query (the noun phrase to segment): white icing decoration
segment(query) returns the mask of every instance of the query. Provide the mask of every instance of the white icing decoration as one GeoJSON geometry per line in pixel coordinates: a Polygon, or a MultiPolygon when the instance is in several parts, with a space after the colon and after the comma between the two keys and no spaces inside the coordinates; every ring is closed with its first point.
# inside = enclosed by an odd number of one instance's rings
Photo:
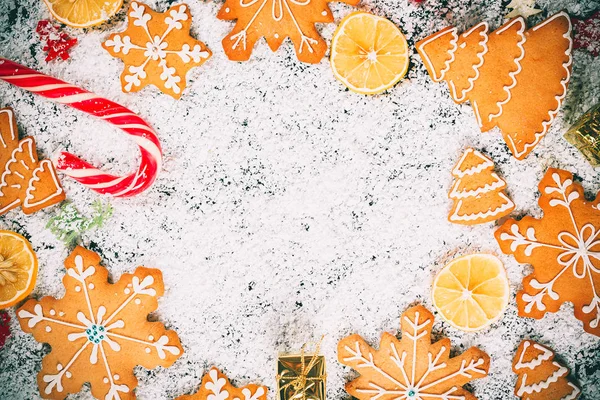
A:
{"type": "MultiPolygon", "coordinates": [[[[461,91],[460,96],[456,93],[456,89],[453,80],[448,81],[451,88],[451,94],[457,103],[465,101],[468,93],[473,89],[475,82],[479,77],[480,74],[479,69],[484,63],[484,57],[488,50],[488,37],[489,25],[485,22],[481,23],[476,25],[471,29],[462,35],[465,39],[466,38],[483,26],[485,28],[478,34],[483,38],[478,44],[483,47],[482,51],[477,54],[479,61],[480,62],[472,67],[475,72],[475,76],[468,78],[469,86],[461,91]]],[[[461,46],[467,44],[464,41],[461,46]]]]}
{"type": "MultiPolygon", "coordinates": [[[[289,15],[294,26],[300,35],[301,41],[298,49],[298,53],[302,53],[305,45],[309,52],[310,53],[314,53],[313,45],[318,44],[318,40],[307,36],[302,30],[287,0],[281,0],[279,1],[273,1],[271,9],[271,17],[274,21],[278,22],[282,20],[284,15],[284,11],[283,7],[285,6],[285,10],[289,15]]],[[[247,47],[247,32],[267,4],[269,0],[263,0],[254,15],[243,29],[229,38],[233,41],[232,50],[237,48],[241,45],[245,51],[247,47]]],[[[310,4],[312,0],[288,0],[296,6],[306,6],[310,4]]],[[[246,0],[239,0],[239,3],[242,8],[250,7],[257,3],[260,0],[251,0],[246,3],[244,1],[246,0]]]]}
{"type": "Polygon", "coordinates": [[[532,370],[533,370],[542,364],[542,363],[551,359],[553,355],[552,351],[536,343],[533,344],[533,347],[541,353],[535,358],[528,362],[523,362],[523,358],[525,354],[527,349],[531,346],[531,342],[525,341],[523,344],[523,348],[521,353],[519,359],[515,365],[515,369],[517,370],[526,368],[532,370]]]}
{"type": "MultiPolygon", "coordinates": [[[[4,110],[0,110],[0,114],[4,114],[3,113],[7,114],[7,118],[9,122],[10,136],[11,140],[13,140],[13,141],[17,139],[15,131],[15,127],[14,127],[12,122],[13,122],[14,115],[11,109],[5,109],[4,110]]],[[[2,134],[0,134],[0,143],[5,149],[9,146],[8,145],[4,140],[4,138],[2,134]]]]}
{"type": "Polygon", "coordinates": [[[44,160],[40,162],[38,167],[34,169],[33,173],[26,190],[26,195],[22,205],[25,207],[35,207],[45,203],[63,194],[63,190],[60,185],[58,178],[50,160],[44,160]],[[40,181],[39,174],[48,171],[49,171],[52,178],[54,188],[51,195],[36,202],[30,202],[34,197],[35,188],[34,184],[40,181]]]}
{"type": "Polygon", "coordinates": [[[486,169],[494,168],[494,164],[492,160],[481,153],[469,147],[464,153],[455,166],[452,171],[453,175],[459,178],[462,178],[466,176],[471,176],[479,173],[486,169]],[[482,161],[480,163],[464,171],[461,170],[460,166],[463,164],[467,157],[472,157],[474,156],[478,158],[482,161]]]}
{"type": "Polygon", "coordinates": [[[451,63],[453,62],[455,57],[455,53],[458,47],[457,43],[458,41],[457,28],[452,28],[445,31],[441,31],[422,42],[418,46],[419,53],[422,54],[424,60],[427,65],[429,70],[433,72],[432,80],[435,82],[439,82],[444,79],[445,74],[450,68],[451,63]],[[451,43],[452,48],[448,51],[451,57],[446,61],[443,69],[439,71],[439,75],[440,76],[436,75],[436,71],[432,62],[424,48],[428,44],[447,34],[451,34],[452,36],[451,43]]]}
{"type": "Polygon", "coordinates": [[[510,228],[510,233],[505,232],[500,235],[500,241],[510,241],[510,250],[515,253],[520,247],[526,256],[531,256],[534,250],[548,249],[553,252],[560,251],[556,257],[556,262],[564,267],[549,282],[540,282],[536,279],[530,280],[530,286],[539,291],[535,294],[523,293],[522,298],[525,303],[524,311],[529,314],[535,306],[539,311],[545,311],[547,307],[544,302],[547,295],[552,301],[557,301],[561,298],[554,290],[554,285],[565,273],[570,272],[572,276],[578,279],[589,279],[592,298],[589,304],[581,308],[586,315],[595,312],[595,317],[589,322],[590,328],[597,328],[600,323],[600,298],[594,283],[598,279],[593,276],[600,273],[600,268],[594,264],[592,260],[600,261],[600,251],[591,250],[600,247],[600,231],[589,222],[579,227],[572,209],[572,203],[576,200],[581,199],[571,179],[562,179],[558,173],[554,172],[551,177],[555,186],[548,185],[545,189],[545,195],[557,195],[548,202],[551,207],[561,207],[566,209],[570,218],[570,229],[558,233],[557,240],[558,244],[540,242],[536,236],[535,228],[529,227],[524,234],[519,231],[519,227],[514,223],[510,228]]]}
{"type": "MultiPolygon", "coordinates": [[[[17,147],[12,151],[11,156],[9,160],[6,164],[3,172],[0,178],[0,197],[4,197],[3,188],[8,187],[7,179],[12,173],[10,169],[12,164],[17,163],[17,157],[21,154],[26,152],[28,153],[31,164],[34,164],[36,161],[34,157],[33,146],[33,140],[30,136],[21,141],[17,147]]],[[[0,210],[0,213],[2,213],[16,205],[20,203],[20,199],[17,199],[12,202],[0,210]]]]}
{"type": "Polygon", "coordinates": [[[521,51],[520,55],[513,61],[517,66],[516,70],[508,74],[511,79],[511,83],[503,88],[507,95],[506,99],[497,102],[498,112],[489,114],[488,117],[488,122],[502,115],[503,111],[503,106],[511,100],[512,96],[512,90],[517,84],[517,76],[522,70],[521,62],[525,55],[525,50],[523,46],[526,40],[526,37],[524,33],[526,28],[526,24],[522,17],[518,17],[510,23],[493,33],[498,35],[511,28],[513,24],[519,23],[520,27],[517,32],[521,39],[517,44],[517,45],[521,51]]]}
{"type": "Polygon", "coordinates": [[[480,212],[468,214],[459,214],[460,208],[461,210],[462,200],[460,200],[457,204],[455,212],[451,215],[450,219],[453,221],[471,221],[479,219],[484,218],[492,217],[502,213],[514,207],[514,203],[503,193],[499,191],[498,196],[504,200],[502,204],[496,208],[489,210],[485,212],[480,212]]]}
{"type": "MultiPolygon", "coordinates": [[[[117,353],[121,351],[121,345],[124,341],[143,346],[145,352],[150,353],[154,347],[159,358],[165,360],[167,352],[174,355],[180,355],[179,347],[169,345],[169,337],[163,334],[156,342],[151,334],[148,341],[139,339],[114,332],[125,327],[125,321],[115,318],[136,296],[156,296],[156,290],[151,287],[154,283],[154,278],[149,275],[141,279],[136,276],[132,276],[130,286],[134,291],[107,317],[108,312],[104,304],[93,307],[87,291],[88,287],[93,288],[91,282],[85,281],[97,272],[94,266],[85,267],[83,257],[77,254],[74,258],[75,267],[67,269],[67,275],[81,283],[75,289],[83,293],[87,310],[77,312],[76,316],[78,323],[74,323],[63,321],[54,317],[57,312],[53,309],[48,311],[48,316],[44,315],[42,304],[35,304],[32,312],[25,310],[19,310],[18,315],[23,321],[27,321],[27,327],[33,328],[42,321],[71,328],[71,332],[67,334],[66,341],[81,344],[78,350],[64,367],[58,363],[56,373],[43,375],[41,380],[47,384],[42,390],[47,396],[54,392],[62,393],[64,389],[62,383],[63,377],[71,378],[72,374],[69,370],[89,346],[89,361],[91,365],[103,364],[107,373],[105,383],[111,383],[104,400],[118,400],[123,397],[118,393],[128,393],[132,390],[126,385],[121,385],[114,383],[121,378],[118,374],[112,374],[106,352],[108,347],[112,352],[117,353]]],[[[66,314],[59,312],[61,317],[66,314]]]]}
{"type": "Polygon", "coordinates": [[[453,199],[458,199],[471,197],[475,197],[481,194],[487,193],[493,191],[499,190],[506,187],[506,182],[502,179],[495,173],[490,174],[494,178],[494,182],[478,188],[474,190],[458,191],[462,179],[457,179],[450,192],[449,197],[453,199]]]}
{"type": "Polygon", "coordinates": [[[484,362],[484,358],[472,359],[469,363],[462,359],[460,367],[457,371],[447,375],[438,377],[426,383],[431,373],[447,367],[447,363],[439,361],[447,350],[444,346],[441,346],[437,354],[428,353],[428,363],[427,368],[424,372],[420,372],[421,377],[417,378],[416,372],[417,356],[417,341],[429,334],[428,327],[432,321],[428,319],[419,324],[420,313],[416,311],[414,320],[404,316],[404,321],[411,327],[411,331],[403,331],[403,337],[408,338],[413,343],[411,356],[412,364],[408,370],[406,364],[408,353],[404,351],[400,354],[394,342],[390,342],[390,349],[391,359],[402,374],[405,385],[382,369],[375,361],[372,353],[363,354],[357,341],[354,348],[345,345],[345,349],[351,356],[343,358],[345,362],[358,362],[356,369],[371,369],[378,373],[383,380],[387,380],[395,385],[395,389],[387,389],[372,381],[367,382],[369,388],[357,388],[357,392],[371,395],[371,399],[378,399],[384,397],[398,399],[420,399],[419,395],[428,398],[435,398],[443,400],[466,400],[466,396],[452,395],[460,389],[455,386],[441,394],[429,393],[429,390],[442,382],[453,379],[457,376],[471,378],[473,373],[486,374],[485,370],[479,368],[484,362]],[[413,396],[408,395],[413,391],[413,396]]]}
{"type": "Polygon", "coordinates": [[[124,90],[130,92],[135,87],[139,87],[142,81],[148,77],[145,68],[150,60],[157,61],[162,70],[160,77],[165,87],[177,94],[181,93],[182,87],[180,86],[181,78],[176,75],[176,68],[167,66],[167,58],[169,54],[177,54],[185,64],[192,61],[198,63],[209,57],[209,51],[203,51],[199,44],[195,44],[192,49],[189,44],[183,44],[181,50],[170,50],[166,38],[171,31],[183,29],[182,21],[188,21],[187,6],[183,3],[171,8],[165,20],[166,28],[162,34],[154,35],[149,31],[148,23],[151,19],[151,15],[146,12],[145,6],[134,1],[131,5],[131,11],[129,15],[132,19],[133,25],[142,27],[146,34],[145,43],[138,44],[132,43],[130,36],[115,35],[112,40],[108,40],[103,44],[117,53],[127,54],[132,50],[142,51],[145,59],[140,66],[129,65],[128,73],[123,76],[125,83],[124,90]]]}
{"type": "Polygon", "coordinates": [[[568,370],[562,366],[555,362],[553,362],[554,367],[555,366],[559,368],[556,371],[544,381],[527,385],[526,382],[528,376],[527,374],[523,374],[517,394],[518,396],[522,396],[525,394],[539,393],[543,390],[548,389],[551,384],[557,382],[559,378],[560,378],[568,374],[568,370]]]}
{"type": "Polygon", "coordinates": [[[529,143],[524,143],[522,151],[518,151],[515,143],[512,137],[508,134],[509,144],[511,150],[517,158],[521,157],[538,144],[541,139],[545,136],[549,128],[552,124],[562,104],[567,92],[567,86],[570,80],[571,75],[570,68],[573,62],[572,53],[573,42],[571,36],[572,30],[572,26],[570,18],[563,10],[539,25],[532,28],[533,32],[541,28],[547,24],[558,18],[565,18],[568,23],[568,31],[562,36],[570,42],[567,50],[564,54],[568,56],[568,61],[562,65],[566,73],[566,78],[560,81],[563,89],[561,93],[555,96],[557,104],[556,108],[548,112],[548,120],[543,122],[542,121],[543,128],[540,132],[536,132],[534,140],[529,143]]]}

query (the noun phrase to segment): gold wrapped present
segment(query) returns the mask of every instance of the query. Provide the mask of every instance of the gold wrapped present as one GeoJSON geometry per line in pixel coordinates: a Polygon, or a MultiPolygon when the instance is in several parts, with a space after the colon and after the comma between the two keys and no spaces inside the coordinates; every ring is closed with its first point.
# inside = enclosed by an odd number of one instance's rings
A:
{"type": "Polygon", "coordinates": [[[600,103],[587,112],[580,118],[577,121],[564,136],[566,140],[577,148],[584,156],[588,160],[592,166],[596,167],[600,166],[600,103]]]}
{"type": "Polygon", "coordinates": [[[278,395],[278,400],[326,400],[326,368],[324,355],[319,355],[320,341],[316,346],[315,350],[313,354],[305,354],[306,343],[302,348],[300,354],[290,355],[282,355],[278,356],[277,369],[278,395]]]}

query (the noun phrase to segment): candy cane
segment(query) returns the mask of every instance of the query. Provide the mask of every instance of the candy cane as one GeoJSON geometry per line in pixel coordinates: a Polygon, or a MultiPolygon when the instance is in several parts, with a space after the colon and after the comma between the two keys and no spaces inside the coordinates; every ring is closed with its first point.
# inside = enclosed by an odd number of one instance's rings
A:
{"type": "Polygon", "coordinates": [[[40,95],[58,103],[65,104],[111,123],[130,135],[138,145],[141,152],[141,161],[136,172],[126,176],[121,177],[105,173],[83,160],[68,152],[62,152],[55,163],[57,169],[72,178],[97,192],[118,197],[127,197],[141,193],[152,185],[161,166],[162,154],[160,143],[154,130],[141,118],[130,110],[118,104],[60,80],[43,74],[6,59],[0,58],[0,79],[26,90],[40,95]]]}

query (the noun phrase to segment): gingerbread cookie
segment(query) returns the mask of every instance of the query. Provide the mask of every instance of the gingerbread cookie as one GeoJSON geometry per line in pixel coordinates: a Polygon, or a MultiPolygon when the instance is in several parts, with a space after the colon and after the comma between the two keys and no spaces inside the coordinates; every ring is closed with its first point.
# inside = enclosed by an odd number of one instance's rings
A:
{"type": "Polygon", "coordinates": [[[0,183],[0,216],[14,208],[21,206],[24,213],[29,214],[63,201],[66,196],[52,164],[49,160],[38,161],[37,153],[34,139],[30,136],[18,141],[18,131],[13,110],[9,108],[0,109],[0,166],[1,170],[0,183]]]}
{"type": "Polygon", "coordinates": [[[549,129],[564,99],[571,74],[572,58],[571,22],[566,12],[560,12],[527,31],[524,19],[520,17],[510,21],[492,33],[488,33],[487,24],[481,23],[458,37],[454,28],[447,28],[418,42],[417,49],[433,81],[447,80],[452,97],[458,103],[470,101],[482,132],[498,126],[511,151],[517,159],[524,159],[539,142],[549,129]]]}
{"type": "Polygon", "coordinates": [[[108,270],[99,265],[100,257],[95,253],[78,246],[65,261],[67,273],[63,279],[66,294],[60,299],[45,297],[38,301],[30,300],[16,312],[22,329],[28,333],[32,333],[38,342],[50,344],[52,350],[43,360],[37,383],[43,398],[64,399],[69,393],[78,393],[85,382],[90,382],[92,395],[100,399],[134,399],[137,380],[133,373],[134,366],[140,365],[150,369],[158,366],[169,367],[183,352],[176,332],[166,329],[161,322],[148,322],[148,315],[157,309],[158,299],[164,292],[161,271],[138,266],[133,274],[124,274],[114,285],[107,282],[108,270]]]}
{"type": "Polygon", "coordinates": [[[264,386],[260,386],[252,384],[239,388],[234,387],[226,376],[217,369],[213,367],[203,378],[200,389],[196,394],[180,396],[175,400],[210,400],[214,399],[223,400],[267,400],[267,388],[264,386]]]}
{"type": "Polygon", "coordinates": [[[360,377],[346,384],[346,391],[359,400],[386,399],[411,399],[429,398],[476,399],[473,395],[461,387],[466,383],[487,376],[490,360],[487,354],[473,346],[461,355],[450,358],[451,342],[446,338],[431,344],[431,333],[434,317],[424,306],[416,306],[405,311],[401,318],[402,339],[398,340],[394,335],[387,333],[382,334],[379,350],[374,350],[358,335],[352,335],[341,340],[338,345],[338,361],[351,367],[360,373],[360,377]]]}
{"type": "Polygon", "coordinates": [[[186,75],[191,68],[202,65],[212,54],[205,44],[191,37],[189,33],[192,21],[191,15],[187,4],[176,4],[163,13],[154,12],[149,6],[132,0],[127,14],[128,18],[128,26],[125,31],[111,35],[102,45],[112,56],[122,59],[125,64],[125,69],[121,76],[122,88],[124,92],[137,92],[149,84],[156,85],[162,92],[170,95],[176,99],[180,98],[186,86],[186,75]]]}
{"type": "MultiPolygon", "coordinates": [[[[272,51],[276,51],[286,38],[290,38],[294,45],[298,59],[303,62],[310,63],[319,63],[328,48],[326,43],[315,28],[315,23],[329,23],[334,21],[333,15],[328,5],[332,0],[314,0],[310,1],[289,0],[226,0],[216,17],[223,20],[236,20],[236,24],[232,31],[222,41],[224,51],[230,60],[239,61],[245,61],[249,59],[256,42],[263,36],[272,51]]],[[[339,0],[351,5],[357,5],[360,0],[339,0]]]]}
{"type": "Polygon", "coordinates": [[[569,370],[554,360],[555,355],[552,350],[537,343],[529,340],[525,340],[520,344],[513,361],[513,370],[518,376],[517,382],[515,388],[515,395],[524,400],[574,400],[578,398],[581,392],[579,388],[568,380],[569,370]]]}
{"type": "Polygon", "coordinates": [[[471,225],[494,221],[511,213],[514,209],[515,205],[504,192],[507,183],[494,172],[494,164],[492,160],[476,150],[468,148],[452,171],[455,181],[448,195],[450,199],[455,201],[447,219],[452,223],[471,225]]]}
{"type": "Polygon", "coordinates": [[[512,219],[507,221],[494,233],[503,253],[513,254],[518,262],[533,265],[533,272],[523,280],[523,290],[517,294],[518,315],[539,319],[547,312],[556,312],[564,302],[573,302],[576,318],[582,321],[585,331],[600,336],[600,195],[593,201],[586,201],[582,185],[573,182],[573,175],[567,171],[550,168],[539,184],[540,197],[539,204],[545,214],[540,218],[525,217],[518,222],[512,219]]]}

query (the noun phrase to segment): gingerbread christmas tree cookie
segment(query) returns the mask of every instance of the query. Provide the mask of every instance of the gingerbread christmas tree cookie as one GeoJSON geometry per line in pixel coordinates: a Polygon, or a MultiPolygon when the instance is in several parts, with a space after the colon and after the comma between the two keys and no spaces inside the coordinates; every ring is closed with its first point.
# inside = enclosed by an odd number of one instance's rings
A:
{"type": "Polygon", "coordinates": [[[43,360],[37,383],[43,398],[64,399],[69,393],[78,393],[85,382],[90,382],[92,395],[99,399],[135,399],[134,390],[138,383],[133,373],[134,367],[139,365],[146,368],[169,367],[183,352],[176,333],[166,329],[161,322],[148,322],[148,314],[157,310],[157,301],[164,291],[161,271],[138,266],[133,274],[124,274],[114,285],[107,282],[108,270],[99,265],[100,257],[95,253],[78,246],[65,261],[67,273],[63,279],[66,294],[60,299],[45,297],[38,301],[30,300],[16,312],[24,332],[33,334],[37,341],[50,344],[52,350],[43,360]]]}
{"type": "Polygon", "coordinates": [[[477,399],[461,386],[473,380],[484,377],[488,374],[490,360],[487,354],[476,348],[471,348],[454,358],[450,358],[451,343],[449,339],[445,338],[435,343],[431,343],[431,333],[434,317],[427,309],[421,306],[416,306],[405,311],[401,318],[402,339],[398,340],[394,335],[387,333],[382,334],[379,350],[374,350],[359,335],[352,335],[341,340],[338,345],[338,358],[341,363],[351,367],[360,373],[360,377],[346,384],[346,391],[359,400],[386,399],[402,399],[413,400],[434,398],[445,399],[477,399]]]}
{"type": "Polygon", "coordinates": [[[230,383],[228,378],[216,368],[211,368],[209,372],[203,377],[200,389],[196,394],[180,396],[175,400],[253,400],[267,400],[267,388],[264,386],[260,386],[252,384],[245,386],[242,388],[237,388],[230,383]]]}
{"type": "Polygon", "coordinates": [[[515,355],[513,362],[513,370],[518,376],[517,382],[515,388],[515,395],[524,400],[574,400],[578,398],[581,392],[579,388],[568,379],[569,370],[554,360],[555,355],[552,350],[535,342],[528,340],[524,340],[520,345],[515,355]]]}
{"type": "Polygon", "coordinates": [[[150,84],[155,85],[163,92],[177,99],[181,97],[183,91],[187,85],[186,78],[187,73],[191,68],[202,65],[212,54],[205,44],[191,37],[189,33],[192,21],[188,5],[183,3],[174,5],[164,13],[155,12],[146,5],[133,0],[127,13],[128,21],[128,26],[125,31],[111,35],[102,45],[112,56],[122,59],[125,64],[125,69],[121,76],[121,83],[124,92],[136,92],[150,84]]]}
{"type": "MultiPolygon", "coordinates": [[[[333,15],[328,5],[331,0],[226,0],[216,17],[223,20],[236,20],[236,24],[232,31],[222,41],[224,50],[229,59],[236,61],[245,61],[249,59],[256,43],[263,36],[272,51],[276,51],[288,36],[294,45],[298,59],[303,62],[310,63],[318,63],[324,55],[327,49],[327,45],[315,27],[315,23],[329,23],[334,21],[333,15]]],[[[360,0],[339,0],[351,5],[356,5],[360,0]]]]}
{"type": "Polygon", "coordinates": [[[433,81],[447,80],[452,98],[459,103],[469,101],[475,113],[476,118],[482,132],[498,127],[511,151],[517,159],[524,159],[545,135],[556,116],[565,96],[571,73],[572,57],[571,22],[566,12],[560,12],[527,31],[523,17],[514,18],[490,34],[486,23],[480,23],[458,37],[455,28],[447,28],[420,41],[416,46],[433,81]]]}
{"type": "Polygon", "coordinates": [[[556,312],[565,301],[573,303],[576,317],[583,322],[584,330],[600,337],[600,195],[593,201],[586,201],[582,186],[573,181],[573,175],[567,171],[550,168],[539,184],[540,197],[539,204],[545,214],[540,218],[525,217],[519,221],[508,220],[494,233],[503,253],[513,254],[518,262],[533,265],[533,272],[523,280],[523,290],[517,294],[518,315],[540,319],[548,312],[556,312]]]}
{"type": "Polygon", "coordinates": [[[459,224],[472,225],[493,221],[507,215],[513,211],[515,206],[505,193],[506,182],[494,172],[494,164],[492,160],[476,150],[468,148],[452,171],[455,181],[448,195],[450,199],[454,200],[454,204],[448,216],[448,221],[459,224]]]}
{"type": "Polygon", "coordinates": [[[29,214],[63,201],[66,196],[50,160],[38,160],[35,142],[32,137],[27,137],[19,141],[16,120],[13,110],[9,108],[0,109],[0,216],[14,208],[21,206],[24,213],[29,214]]]}

